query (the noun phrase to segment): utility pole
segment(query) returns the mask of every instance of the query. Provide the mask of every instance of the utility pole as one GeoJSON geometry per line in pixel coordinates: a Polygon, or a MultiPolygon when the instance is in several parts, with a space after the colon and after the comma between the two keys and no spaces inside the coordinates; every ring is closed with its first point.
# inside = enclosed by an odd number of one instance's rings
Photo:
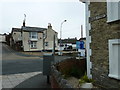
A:
{"type": "Polygon", "coordinates": [[[53,55],[55,55],[55,34],[53,37],[53,55]]]}
{"type": "Polygon", "coordinates": [[[67,21],[68,20],[64,20],[61,24],[60,29],[60,55],[62,55],[62,39],[61,41],[62,37],[62,27],[63,23],[67,21]]]}
{"type": "Polygon", "coordinates": [[[83,26],[81,24],[81,38],[83,38],[83,26]]]}

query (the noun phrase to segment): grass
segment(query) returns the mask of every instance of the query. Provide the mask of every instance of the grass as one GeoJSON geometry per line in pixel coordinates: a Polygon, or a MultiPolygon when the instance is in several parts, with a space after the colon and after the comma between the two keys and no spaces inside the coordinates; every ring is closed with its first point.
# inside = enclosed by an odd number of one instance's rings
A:
{"type": "Polygon", "coordinates": [[[79,83],[80,85],[84,83],[93,83],[95,81],[93,79],[89,79],[86,74],[85,72],[85,75],[79,79],[79,83]]]}

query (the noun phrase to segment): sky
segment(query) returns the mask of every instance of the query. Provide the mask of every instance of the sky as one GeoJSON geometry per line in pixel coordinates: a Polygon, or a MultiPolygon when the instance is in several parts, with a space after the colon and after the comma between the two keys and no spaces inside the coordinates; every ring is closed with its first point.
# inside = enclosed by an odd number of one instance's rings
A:
{"type": "Polygon", "coordinates": [[[64,22],[62,25],[62,38],[73,38],[77,37],[79,39],[81,36],[81,25],[83,25],[83,34],[84,38],[86,36],[85,27],[85,4],[81,2],[78,0],[1,0],[0,3],[0,33],[10,33],[13,27],[16,28],[21,28],[24,18],[24,14],[26,14],[26,26],[37,27],[47,28],[49,22],[50,23],[51,23],[53,29],[57,32],[58,32],[58,39],[60,36],[60,27],[61,23],[65,20],[67,20],[67,22],[64,22]]]}

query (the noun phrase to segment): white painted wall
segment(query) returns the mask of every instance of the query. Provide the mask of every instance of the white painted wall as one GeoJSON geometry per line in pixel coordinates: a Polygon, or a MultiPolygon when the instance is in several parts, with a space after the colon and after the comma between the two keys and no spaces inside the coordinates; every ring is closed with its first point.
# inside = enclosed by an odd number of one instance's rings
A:
{"type": "Polygon", "coordinates": [[[48,50],[53,50],[53,46],[54,36],[55,34],[55,43],[56,45],[55,50],[58,50],[58,34],[52,29],[48,29],[46,33],[47,33],[47,39],[46,37],[45,42],[48,42],[48,46],[45,46],[45,49],[48,50]]]}
{"type": "Polygon", "coordinates": [[[15,32],[15,30],[12,34],[12,35],[14,42],[16,42],[23,39],[21,37],[21,32],[15,32]]]}
{"type": "Polygon", "coordinates": [[[32,49],[30,48],[30,44],[27,42],[30,40],[29,36],[29,32],[23,32],[23,47],[24,51],[38,51],[43,50],[43,34],[42,33],[38,33],[38,39],[36,40],[37,44],[37,48],[36,49],[32,49]],[[42,37],[42,38],[41,39],[41,37],[42,37]]]}
{"type": "Polygon", "coordinates": [[[0,42],[6,42],[6,41],[5,38],[6,40],[5,35],[0,35],[0,42]]]}

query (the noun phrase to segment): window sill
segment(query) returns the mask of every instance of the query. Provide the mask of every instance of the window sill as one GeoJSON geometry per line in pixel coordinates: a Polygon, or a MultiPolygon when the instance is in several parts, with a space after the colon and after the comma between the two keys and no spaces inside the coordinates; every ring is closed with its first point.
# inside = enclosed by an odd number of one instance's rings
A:
{"type": "Polygon", "coordinates": [[[110,74],[108,75],[110,78],[114,78],[120,80],[120,76],[110,74]]]}
{"type": "Polygon", "coordinates": [[[38,39],[29,39],[32,41],[38,41],[38,39]]]}
{"type": "Polygon", "coordinates": [[[32,49],[38,49],[36,48],[29,48],[32,49]]]}

